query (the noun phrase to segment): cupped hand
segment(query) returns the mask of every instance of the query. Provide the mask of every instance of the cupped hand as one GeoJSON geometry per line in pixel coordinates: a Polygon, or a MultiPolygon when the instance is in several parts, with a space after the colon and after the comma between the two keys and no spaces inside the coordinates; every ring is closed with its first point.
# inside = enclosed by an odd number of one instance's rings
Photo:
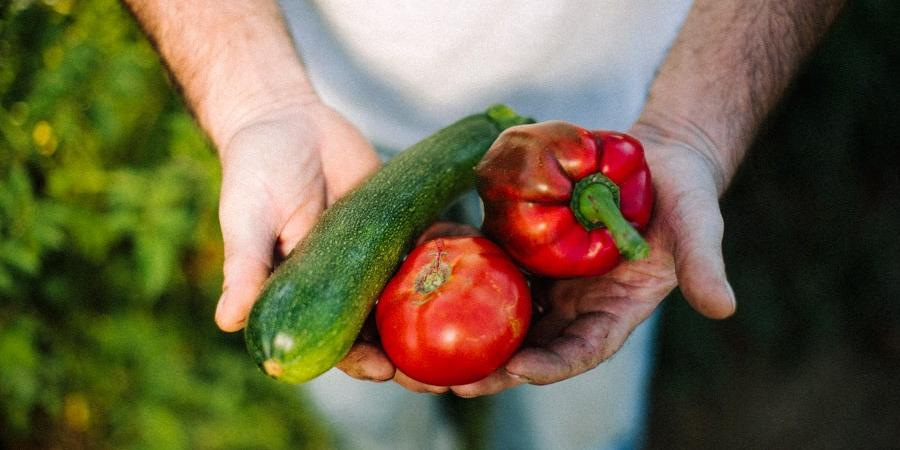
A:
{"type": "MultiPolygon", "coordinates": [[[[523,383],[542,385],[561,381],[588,371],[607,359],[621,347],[630,333],[654,311],[665,297],[678,285],[693,309],[710,318],[725,318],[734,313],[736,305],[734,295],[726,278],[721,249],[723,222],[718,204],[718,196],[724,188],[728,176],[702,139],[670,132],[647,124],[638,124],[629,132],[643,143],[653,176],[656,198],[654,213],[646,237],[651,246],[651,253],[646,260],[624,262],[610,273],[598,277],[563,280],[533,280],[534,301],[539,305],[539,313],[531,328],[528,341],[502,368],[483,380],[463,386],[444,387],[424,385],[393,369],[375,342],[356,348],[339,366],[349,374],[359,379],[382,380],[391,379],[412,391],[438,393],[451,391],[460,396],[469,397],[492,394],[523,383]]],[[[452,232],[456,233],[468,231],[442,225],[429,231],[431,236],[452,232]]]]}
{"type": "Polygon", "coordinates": [[[219,150],[223,171],[219,215],[225,250],[223,291],[215,315],[216,324],[224,331],[236,331],[242,328],[265,280],[278,260],[286,256],[312,227],[321,212],[375,170],[380,163],[376,153],[360,132],[336,112],[317,101],[309,101],[294,105],[276,107],[249,115],[219,150]]]}
{"type": "Polygon", "coordinates": [[[504,367],[485,379],[469,385],[452,387],[455,393],[466,397],[491,394],[522,383],[549,384],[576,376],[595,367],[621,348],[630,333],[654,311],[677,285],[694,309],[708,318],[726,318],[734,313],[736,306],[734,294],[727,280],[721,249],[723,222],[718,203],[718,197],[728,178],[710,149],[699,139],[691,139],[644,124],[638,124],[629,132],[643,143],[654,180],[656,199],[654,214],[646,235],[652,251],[646,260],[624,262],[611,272],[599,277],[553,281],[536,279],[533,296],[542,311],[530,332],[530,341],[504,367]]]}

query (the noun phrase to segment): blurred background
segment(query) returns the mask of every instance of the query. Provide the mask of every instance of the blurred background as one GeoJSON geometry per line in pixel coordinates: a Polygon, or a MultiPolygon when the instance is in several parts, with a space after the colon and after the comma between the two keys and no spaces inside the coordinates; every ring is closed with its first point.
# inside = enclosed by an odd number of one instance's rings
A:
{"type": "Polygon", "coordinates": [[[900,180],[900,2],[893,0],[852,0],[766,126],[722,201],[725,224],[724,252],[730,280],[738,298],[738,312],[731,320],[716,322],[701,319],[676,294],[667,302],[660,342],[660,357],[654,383],[651,448],[900,448],[900,180]]]}
{"type": "MultiPolygon", "coordinates": [[[[329,448],[334,442],[326,424],[293,388],[277,384],[260,375],[244,351],[242,336],[219,333],[211,320],[221,281],[222,252],[216,213],[220,169],[211,149],[167,79],[157,57],[126,12],[113,0],[8,0],[0,3],[0,448],[132,448],[329,448]]],[[[736,317],[718,323],[699,318],[675,293],[666,303],[654,384],[649,446],[656,448],[900,448],[900,187],[900,2],[893,0],[855,0],[850,5],[765,128],[723,201],[726,230],[724,248],[729,271],[740,305],[736,317]]]]}

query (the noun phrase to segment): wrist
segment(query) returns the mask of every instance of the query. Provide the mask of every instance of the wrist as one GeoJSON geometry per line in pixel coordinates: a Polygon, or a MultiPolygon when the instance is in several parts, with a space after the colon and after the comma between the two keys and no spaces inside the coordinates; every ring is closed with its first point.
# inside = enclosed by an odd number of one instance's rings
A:
{"type": "Polygon", "coordinates": [[[207,66],[204,77],[198,77],[185,84],[185,95],[201,125],[208,134],[217,148],[222,149],[236,132],[251,123],[286,110],[303,108],[319,101],[292,46],[283,41],[267,42],[256,39],[253,46],[258,48],[243,47],[230,49],[228,56],[212,62],[207,66]]]}
{"type": "MultiPolygon", "coordinates": [[[[650,148],[659,147],[691,152],[701,160],[707,167],[715,183],[719,196],[723,193],[737,168],[740,159],[736,149],[743,149],[742,144],[725,144],[706,128],[702,127],[698,122],[678,115],[661,113],[648,107],[644,110],[639,118],[632,126],[629,132],[650,148]]],[[[648,151],[647,159],[651,160],[658,155],[648,151]]]]}
{"type": "Polygon", "coordinates": [[[223,148],[234,133],[254,118],[291,105],[297,106],[316,101],[316,97],[304,71],[282,17],[278,4],[275,0],[261,0],[249,2],[215,2],[211,0],[173,0],[166,2],[125,0],[152,39],[181,90],[189,107],[217,148],[223,148]]]}
{"type": "MultiPolygon", "coordinates": [[[[245,157],[239,154],[245,150],[253,150],[244,145],[248,136],[261,142],[266,142],[286,136],[296,140],[308,143],[320,138],[322,133],[317,118],[325,107],[316,96],[293,92],[286,92],[279,98],[273,98],[269,101],[255,101],[251,104],[244,104],[233,110],[228,118],[219,129],[219,137],[214,139],[219,158],[224,165],[245,157]]],[[[298,149],[313,149],[302,144],[298,149]]],[[[260,151],[257,145],[256,151],[260,151]]]]}
{"type": "Polygon", "coordinates": [[[301,86],[286,86],[280,87],[271,87],[245,91],[231,95],[229,99],[215,104],[206,104],[206,114],[197,111],[197,116],[221,156],[224,157],[229,144],[240,131],[255,124],[277,121],[289,116],[296,116],[316,107],[321,102],[313,90],[308,90],[301,86]]]}

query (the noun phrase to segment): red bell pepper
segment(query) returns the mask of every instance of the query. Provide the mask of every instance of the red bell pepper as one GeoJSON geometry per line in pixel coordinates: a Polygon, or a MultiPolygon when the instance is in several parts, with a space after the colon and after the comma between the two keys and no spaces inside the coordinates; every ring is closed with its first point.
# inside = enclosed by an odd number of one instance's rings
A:
{"type": "Polygon", "coordinates": [[[643,259],[649,252],[649,246],[634,227],[642,231],[649,221],[653,203],[652,181],[641,144],[626,134],[604,131],[589,131],[565,122],[552,121],[513,127],[502,133],[476,168],[478,191],[484,202],[485,215],[483,231],[503,246],[520,265],[533,274],[560,278],[603,274],[615,267],[623,256],[628,259],[643,259]]]}

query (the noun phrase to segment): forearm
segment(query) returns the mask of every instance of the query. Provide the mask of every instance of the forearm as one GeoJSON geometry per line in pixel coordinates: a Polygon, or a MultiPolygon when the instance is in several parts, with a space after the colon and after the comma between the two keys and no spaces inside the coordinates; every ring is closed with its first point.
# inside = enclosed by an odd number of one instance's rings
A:
{"type": "Polygon", "coordinates": [[[262,111],[282,106],[287,107],[315,98],[296,53],[277,4],[274,0],[238,1],[189,0],[124,0],[153,42],[182,90],[188,104],[217,147],[222,148],[243,123],[262,111]]]}
{"type": "Polygon", "coordinates": [[[695,147],[703,149],[721,174],[717,181],[720,194],[736,169],[760,124],[780,98],[803,59],[813,48],[835,18],[843,4],[843,0],[696,0],[676,41],[651,88],[649,100],[638,123],[662,130],[680,130],[689,136],[674,136],[678,139],[696,143],[695,147]]]}

